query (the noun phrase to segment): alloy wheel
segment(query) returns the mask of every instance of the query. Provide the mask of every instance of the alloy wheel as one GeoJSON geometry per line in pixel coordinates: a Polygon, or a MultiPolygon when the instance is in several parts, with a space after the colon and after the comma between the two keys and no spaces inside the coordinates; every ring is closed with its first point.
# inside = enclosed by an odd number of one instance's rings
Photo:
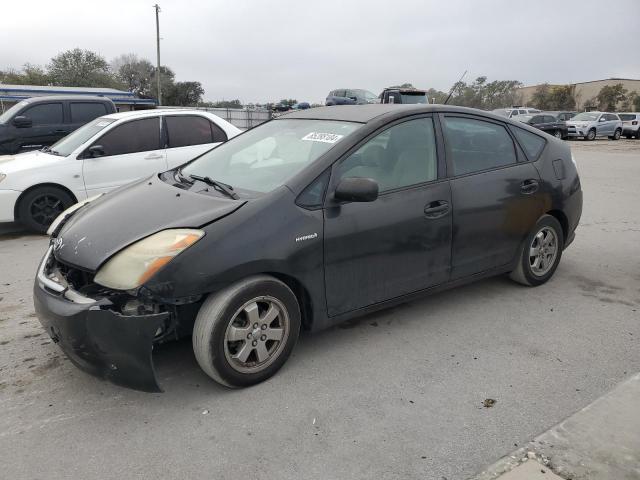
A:
{"type": "Polygon", "coordinates": [[[250,300],[237,310],[229,323],[225,333],[224,342],[224,351],[226,359],[231,367],[235,370],[242,373],[256,373],[266,368],[279,356],[289,336],[290,324],[288,313],[283,304],[276,298],[269,296],[262,296],[250,300]]]}
{"type": "Polygon", "coordinates": [[[553,266],[558,254],[558,237],[554,229],[545,225],[534,237],[529,248],[529,264],[533,275],[541,277],[548,273],[553,266]]]}
{"type": "Polygon", "coordinates": [[[47,226],[51,224],[59,214],[63,212],[65,208],[62,200],[54,195],[48,194],[44,194],[34,198],[29,206],[29,213],[34,222],[43,226],[47,226]]]}
{"type": "Polygon", "coordinates": [[[560,130],[556,130],[554,134],[555,137],[561,139],[562,139],[562,132],[560,130]]]}

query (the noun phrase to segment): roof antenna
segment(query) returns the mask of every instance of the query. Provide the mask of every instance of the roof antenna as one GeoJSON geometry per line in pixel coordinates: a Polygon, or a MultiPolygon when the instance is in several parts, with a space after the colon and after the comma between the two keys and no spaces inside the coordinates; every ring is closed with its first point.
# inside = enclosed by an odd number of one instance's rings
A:
{"type": "Polygon", "coordinates": [[[444,105],[446,105],[450,99],[453,93],[455,86],[459,83],[460,83],[467,73],[467,70],[464,71],[464,72],[458,81],[459,82],[454,83],[454,84],[451,89],[447,98],[444,103],[444,105]]]}

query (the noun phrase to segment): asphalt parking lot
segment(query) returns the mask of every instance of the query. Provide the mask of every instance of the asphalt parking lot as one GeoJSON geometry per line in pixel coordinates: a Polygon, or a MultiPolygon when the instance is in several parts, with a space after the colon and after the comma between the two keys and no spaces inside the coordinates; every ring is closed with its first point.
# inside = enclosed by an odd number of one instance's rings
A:
{"type": "Polygon", "coordinates": [[[571,142],[582,179],[585,209],[575,242],[566,252],[553,280],[537,289],[522,287],[500,276],[369,316],[316,335],[304,335],[287,364],[275,378],[249,389],[231,391],[212,383],[197,366],[188,341],[166,346],[155,353],[156,366],[165,394],[141,393],[106,384],[75,369],[42,330],[33,312],[31,293],[34,272],[47,243],[46,237],[25,234],[6,224],[0,242],[0,446],[3,477],[13,479],[110,478],[393,479],[398,478],[465,479],[596,399],[640,370],[640,214],[637,209],[640,172],[640,140],[601,141],[571,142]],[[483,405],[486,399],[496,400],[489,409],[483,405]]]}

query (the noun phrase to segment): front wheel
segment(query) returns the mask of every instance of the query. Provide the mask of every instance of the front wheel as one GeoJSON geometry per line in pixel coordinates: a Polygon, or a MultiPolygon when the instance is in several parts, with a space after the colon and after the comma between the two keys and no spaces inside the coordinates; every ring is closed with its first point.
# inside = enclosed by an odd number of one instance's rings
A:
{"type": "Polygon", "coordinates": [[[586,137],[585,138],[584,136],[585,140],[591,141],[595,140],[596,136],[596,130],[594,129],[590,129],[586,137]]]}
{"type": "Polygon", "coordinates": [[[195,356],[202,369],[214,380],[228,387],[244,387],[259,383],[273,376],[284,364],[294,347],[300,331],[301,321],[299,304],[293,292],[283,283],[271,276],[259,275],[243,280],[209,296],[202,305],[196,318],[192,339],[195,356]]]}
{"type": "Polygon", "coordinates": [[[538,221],[536,225],[523,244],[516,268],[510,273],[510,278],[519,283],[529,286],[537,286],[547,282],[553,275],[561,259],[564,242],[562,227],[556,218],[550,215],[544,215],[538,221]]]}
{"type": "Polygon", "coordinates": [[[60,188],[52,186],[41,186],[27,192],[20,198],[17,209],[18,219],[22,224],[30,230],[40,233],[46,233],[47,229],[57,216],[76,202],[69,194],[60,188]]]}

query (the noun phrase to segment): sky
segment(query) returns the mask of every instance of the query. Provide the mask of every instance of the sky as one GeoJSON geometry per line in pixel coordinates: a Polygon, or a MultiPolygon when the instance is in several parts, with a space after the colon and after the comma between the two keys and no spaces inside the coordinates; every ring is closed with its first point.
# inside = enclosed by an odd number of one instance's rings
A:
{"type": "MultiPolygon", "coordinates": [[[[386,86],[408,82],[417,87],[447,91],[466,69],[468,81],[484,75],[490,80],[516,79],[528,86],[544,82],[569,83],[615,77],[640,79],[640,61],[638,35],[640,31],[639,0],[582,0],[576,3],[557,0],[403,0],[398,2],[369,0],[160,0],[161,62],[173,69],[178,81],[200,80],[205,90],[204,100],[238,99],[247,103],[294,98],[299,101],[322,102],[330,90],[338,88],[364,88],[377,94],[386,86]]],[[[0,34],[0,69],[19,68],[26,62],[44,65],[59,52],[77,47],[98,52],[109,61],[122,53],[134,53],[156,63],[154,0],[113,0],[102,2],[89,0],[3,1],[0,34]]]]}

